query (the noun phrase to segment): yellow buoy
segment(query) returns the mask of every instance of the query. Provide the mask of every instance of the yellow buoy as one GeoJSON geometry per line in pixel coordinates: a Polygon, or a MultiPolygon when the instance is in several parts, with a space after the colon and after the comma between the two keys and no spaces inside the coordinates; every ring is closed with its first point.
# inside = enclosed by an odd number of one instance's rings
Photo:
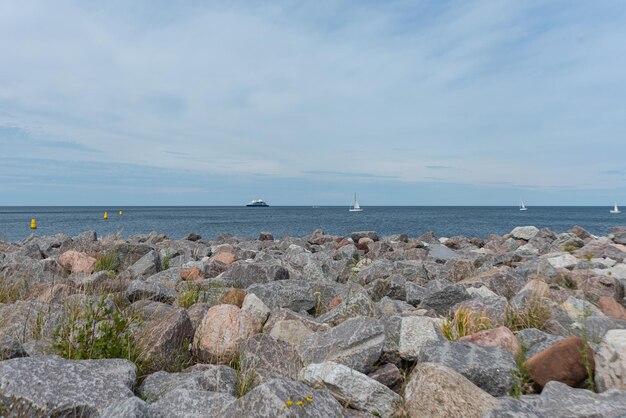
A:
{"type": "Polygon", "coordinates": [[[108,218],[108,214],[105,210],[103,217],[104,220],[107,220],[108,218]]]}
{"type": "Polygon", "coordinates": [[[37,223],[35,218],[33,218],[31,219],[30,228],[33,229],[37,229],[37,223]]]}
{"type": "Polygon", "coordinates": [[[122,216],[123,215],[123,211],[121,209],[119,212],[119,216],[122,216]]]}

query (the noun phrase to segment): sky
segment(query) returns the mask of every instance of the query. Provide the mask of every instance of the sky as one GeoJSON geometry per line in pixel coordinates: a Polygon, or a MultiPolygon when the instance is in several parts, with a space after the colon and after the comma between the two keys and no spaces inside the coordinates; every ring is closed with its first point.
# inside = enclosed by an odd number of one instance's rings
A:
{"type": "Polygon", "coordinates": [[[408,1],[278,0],[270,2],[246,1],[20,1],[0,0],[0,206],[27,205],[241,205],[260,197],[272,205],[350,205],[354,191],[363,205],[519,205],[607,205],[626,203],[626,7],[625,1],[470,1],[416,0],[408,1]]]}

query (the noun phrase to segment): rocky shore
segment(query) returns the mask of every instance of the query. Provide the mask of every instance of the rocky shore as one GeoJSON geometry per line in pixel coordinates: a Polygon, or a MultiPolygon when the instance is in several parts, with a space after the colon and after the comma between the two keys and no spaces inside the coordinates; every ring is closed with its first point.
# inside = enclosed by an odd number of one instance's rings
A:
{"type": "Polygon", "coordinates": [[[486,238],[438,237],[431,233],[413,239],[403,235],[380,237],[374,232],[355,232],[349,237],[326,235],[320,229],[307,236],[275,240],[270,232],[253,239],[224,235],[210,242],[193,233],[178,241],[158,233],[120,239],[118,235],[98,238],[93,231],[78,235],[31,236],[18,243],[0,242],[0,417],[520,417],[626,417],[626,227],[614,227],[608,236],[597,238],[578,226],[563,234],[524,225],[505,235],[486,238]]]}

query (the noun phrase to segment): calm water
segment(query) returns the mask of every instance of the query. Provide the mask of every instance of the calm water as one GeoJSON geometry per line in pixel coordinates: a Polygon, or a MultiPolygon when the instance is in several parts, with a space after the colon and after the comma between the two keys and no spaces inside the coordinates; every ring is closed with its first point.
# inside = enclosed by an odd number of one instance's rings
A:
{"type": "Polygon", "coordinates": [[[38,225],[37,234],[48,235],[62,232],[69,235],[75,235],[86,230],[96,230],[100,237],[119,231],[125,236],[158,231],[176,239],[180,238],[191,232],[199,234],[204,238],[212,239],[225,232],[240,236],[256,237],[261,231],[270,231],[277,237],[307,235],[318,227],[331,234],[346,235],[354,231],[374,230],[383,235],[406,233],[410,236],[418,236],[427,231],[433,231],[439,236],[463,235],[484,237],[492,233],[502,235],[517,226],[530,225],[549,228],[556,232],[563,232],[577,224],[596,234],[606,234],[611,226],[626,225],[626,212],[615,215],[609,213],[610,207],[532,207],[526,212],[519,211],[517,207],[406,207],[367,207],[362,213],[349,213],[346,207],[280,207],[258,208],[232,207],[0,207],[0,240],[19,241],[30,234],[30,218],[36,218],[38,225]],[[102,220],[104,211],[108,211],[110,218],[106,221],[102,220]],[[123,216],[118,215],[119,208],[123,210],[123,216]]]}

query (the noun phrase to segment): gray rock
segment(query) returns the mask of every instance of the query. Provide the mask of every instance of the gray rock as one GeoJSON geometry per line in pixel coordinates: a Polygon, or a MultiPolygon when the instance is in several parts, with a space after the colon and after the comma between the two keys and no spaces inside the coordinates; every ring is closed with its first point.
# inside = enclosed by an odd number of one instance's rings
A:
{"type": "Polygon", "coordinates": [[[27,357],[28,355],[20,342],[13,338],[8,336],[0,337],[0,360],[5,360],[22,357],[27,357]]]}
{"type": "Polygon", "coordinates": [[[521,345],[526,348],[526,357],[529,358],[548,348],[563,339],[565,337],[549,334],[533,328],[520,330],[516,335],[521,345]]]}
{"type": "Polygon", "coordinates": [[[259,241],[273,241],[274,239],[273,234],[269,232],[261,232],[258,238],[259,241]]]}
{"type": "Polygon", "coordinates": [[[368,284],[378,279],[383,279],[388,277],[392,275],[394,271],[394,264],[388,260],[384,259],[377,259],[370,264],[361,268],[360,269],[355,278],[354,281],[361,284],[368,284]]]}
{"type": "Polygon", "coordinates": [[[367,292],[357,285],[352,284],[347,293],[339,304],[330,311],[318,317],[318,321],[325,323],[334,325],[340,323],[348,318],[360,316],[378,317],[380,313],[378,306],[370,298],[367,292]]]}
{"type": "Polygon", "coordinates": [[[226,416],[221,414],[220,411],[235,401],[235,398],[229,394],[179,388],[168,392],[156,402],[150,405],[150,409],[160,417],[183,418],[195,417],[200,418],[226,416]]]}
{"type": "Polygon", "coordinates": [[[343,406],[326,390],[317,390],[298,382],[276,378],[258,386],[243,397],[238,399],[220,411],[220,416],[226,417],[249,418],[285,416],[297,416],[302,418],[337,417],[342,416],[343,406]],[[291,406],[287,406],[287,401],[292,402],[291,406]],[[302,406],[298,406],[297,402],[302,402],[302,406]]]}
{"type": "Polygon", "coordinates": [[[453,260],[461,258],[461,255],[452,250],[444,245],[438,244],[433,244],[428,247],[428,256],[438,261],[444,261],[453,260]]]}
{"type": "Polygon", "coordinates": [[[159,415],[153,412],[147,403],[136,397],[131,397],[116,403],[108,407],[101,412],[100,416],[103,417],[128,418],[157,418],[159,415]]]}
{"type": "Polygon", "coordinates": [[[305,339],[299,348],[299,352],[304,364],[319,363],[326,361],[334,361],[345,365],[363,373],[368,373],[381,356],[385,338],[384,330],[376,319],[367,317],[359,317],[349,319],[329,330],[315,333],[305,339]]]}
{"type": "Polygon", "coordinates": [[[499,399],[500,400],[497,406],[484,414],[481,418],[548,418],[548,416],[543,415],[540,411],[527,403],[514,398],[504,397],[499,399]]]}
{"type": "Polygon", "coordinates": [[[617,227],[612,227],[609,232],[609,236],[615,243],[619,244],[626,245],[626,227],[620,226],[615,226],[617,227]]]}
{"type": "Polygon", "coordinates": [[[485,286],[500,296],[502,296],[508,299],[511,298],[521,290],[527,282],[525,278],[515,272],[514,270],[507,266],[490,269],[481,273],[477,276],[463,280],[458,283],[468,286],[476,287],[485,286]]]}
{"type": "Polygon", "coordinates": [[[333,362],[325,362],[316,364],[311,364],[302,369],[300,376],[303,382],[312,387],[329,390],[335,398],[355,409],[365,411],[373,415],[388,418],[394,415],[402,402],[402,398],[386,386],[367,376],[344,365],[333,362]]]}
{"type": "Polygon", "coordinates": [[[135,383],[137,370],[134,364],[126,360],[116,359],[70,361],[56,356],[18,358],[0,362],[0,391],[5,408],[9,408],[8,401],[12,399],[29,406],[29,411],[35,415],[70,416],[77,415],[87,417],[96,416],[107,407],[117,402],[134,396],[132,390],[135,383]]]}
{"type": "Polygon", "coordinates": [[[431,280],[425,287],[426,291],[420,305],[421,308],[429,308],[434,309],[439,315],[446,315],[455,304],[471,298],[463,286],[453,284],[445,280],[431,280]]]}
{"type": "Polygon", "coordinates": [[[429,345],[443,342],[444,338],[439,328],[433,319],[428,317],[414,316],[402,317],[401,321],[399,345],[399,356],[404,360],[414,361],[418,359],[422,350],[429,345]]]}
{"type": "MultiPolygon", "coordinates": [[[[288,270],[280,264],[259,262],[252,263],[245,261],[237,261],[231,265],[230,269],[219,276],[231,282],[233,287],[245,289],[254,284],[258,284],[267,283],[280,280],[289,280],[290,274],[288,270]]],[[[270,305],[264,301],[268,306],[270,305]]]]}
{"type": "Polygon", "coordinates": [[[199,390],[223,393],[235,396],[237,385],[237,376],[235,370],[225,365],[205,365],[204,370],[178,373],[171,373],[163,371],[159,371],[148,376],[144,380],[138,390],[138,394],[149,402],[153,402],[161,398],[168,392],[177,388],[182,388],[190,390],[199,390]]]}
{"type": "Polygon", "coordinates": [[[369,374],[368,373],[368,377],[375,380],[393,390],[398,393],[402,390],[401,386],[402,384],[403,378],[402,374],[400,370],[395,364],[391,363],[385,363],[369,374]]]}
{"type": "Polygon", "coordinates": [[[626,413],[626,391],[613,389],[599,394],[583,389],[575,389],[556,381],[550,381],[545,386],[540,396],[523,396],[522,400],[528,403],[535,408],[542,414],[547,417],[562,418],[594,418],[623,417],[626,413]]]}
{"type": "Polygon", "coordinates": [[[281,321],[289,321],[293,320],[301,323],[313,332],[324,331],[329,329],[329,325],[321,323],[311,316],[289,310],[290,309],[279,308],[272,311],[263,329],[263,333],[271,333],[276,324],[281,321]]]}
{"type": "Polygon", "coordinates": [[[281,377],[297,380],[299,372],[303,365],[295,346],[289,344],[283,341],[278,340],[267,334],[257,334],[248,339],[240,348],[240,367],[242,371],[250,371],[258,373],[266,378],[281,377]]]}
{"type": "Polygon", "coordinates": [[[539,233],[539,229],[534,226],[520,226],[522,227],[517,227],[512,230],[510,234],[516,239],[520,239],[528,241],[535,237],[539,233]]]}
{"type": "Polygon", "coordinates": [[[495,295],[497,296],[483,297],[476,297],[461,302],[455,305],[450,310],[454,312],[461,307],[470,309],[473,312],[479,315],[485,315],[495,324],[499,324],[504,322],[505,315],[507,304],[506,298],[495,295]]]}
{"type": "Polygon", "coordinates": [[[9,336],[23,343],[36,339],[47,338],[52,338],[61,318],[61,306],[54,304],[49,304],[34,300],[27,301],[18,301],[14,304],[0,305],[0,336],[9,336]]]}
{"type": "Polygon", "coordinates": [[[255,295],[271,309],[280,308],[286,308],[295,311],[308,311],[316,306],[317,300],[314,294],[315,293],[314,286],[309,282],[297,280],[283,280],[266,283],[253,284],[246,289],[246,293],[255,295]]]}
{"type": "Polygon", "coordinates": [[[514,374],[518,369],[511,353],[503,349],[490,347],[483,347],[473,344],[441,342],[428,345],[421,349],[417,358],[417,362],[432,362],[441,364],[452,369],[466,377],[476,385],[493,396],[502,396],[508,394],[514,386],[514,374]]]}
{"type": "Polygon", "coordinates": [[[361,231],[359,232],[353,232],[351,235],[351,239],[356,243],[358,243],[361,238],[368,238],[375,242],[379,241],[379,237],[377,233],[373,231],[361,231]]]}
{"type": "Polygon", "coordinates": [[[416,284],[412,282],[407,281],[405,285],[406,302],[414,306],[418,306],[424,298],[426,294],[426,289],[423,287],[416,284]]]}
{"type": "Polygon", "coordinates": [[[146,254],[135,263],[128,268],[133,278],[145,278],[155,274],[160,270],[161,263],[158,251],[151,250],[150,252],[146,254]]]}
{"type": "Polygon", "coordinates": [[[172,290],[160,284],[145,282],[141,280],[133,280],[129,286],[127,292],[127,298],[132,302],[145,299],[167,303],[172,303],[177,297],[179,293],[174,290],[172,290]]]}
{"type": "Polygon", "coordinates": [[[599,391],[605,391],[609,389],[615,389],[626,390],[626,330],[609,330],[602,340],[594,357],[595,361],[595,381],[599,391]]]}

